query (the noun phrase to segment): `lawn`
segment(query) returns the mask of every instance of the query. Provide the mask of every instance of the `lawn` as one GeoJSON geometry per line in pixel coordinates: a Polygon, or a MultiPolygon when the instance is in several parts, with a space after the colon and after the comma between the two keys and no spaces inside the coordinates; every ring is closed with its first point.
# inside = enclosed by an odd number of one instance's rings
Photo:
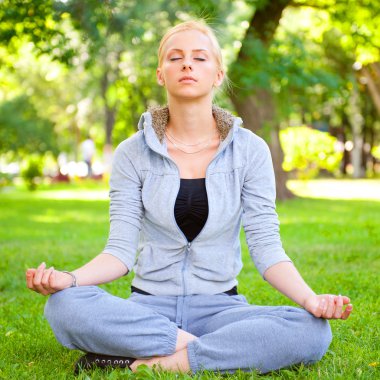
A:
{"type": "MultiPolygon", "coordinates": [[[[24,272],[26,268],[36,266],[42,261],[59,269],[73,269],[81,265],[100,252],[106,243],[108,228],[108,201],[105,187],[98,189],[94,186],[71,189],[66,185],[53,190],[42,190],[31,194],[23,190],[17,190],[0,193],[0,250],[2,259],[0,263],[0,379],[74,379],[72,368],[74,361],[82,354],[77,351],[69,351],[57,343],[43,315],[43,309],[46,298],[30,291],[25,287],[24,272]]],[[[334,339],[326,356],[318,364],[308,367],[302,366],[265,375],[239,372],[229,376],[207,372],[192,377],[206,379],[376,379],[380,378],[379,320],[380,218],[380,201],[306,198],[298,198],[278,204],[283,245],[306,280],[318,292],[350,295],[355,309],[348,321],[331,321],[334,339]]],[[[249,258],[242,233],[243,251],[245,266],[239,277],[239,291],[245,294],[251,303],[262,304],[292,304],[287,299],[273,289],[261,279],[249,258]]],[[[105,372],[95,371],[80,374],[79,379],[190,379],[188,375],[178,376],[173,374],[152,372],[145,367],[136,374],[121,370],[105,372]]],[[[103,287],[109,291],[122,297],[128,297],[131,277],[127,276],[103,287]]]]}

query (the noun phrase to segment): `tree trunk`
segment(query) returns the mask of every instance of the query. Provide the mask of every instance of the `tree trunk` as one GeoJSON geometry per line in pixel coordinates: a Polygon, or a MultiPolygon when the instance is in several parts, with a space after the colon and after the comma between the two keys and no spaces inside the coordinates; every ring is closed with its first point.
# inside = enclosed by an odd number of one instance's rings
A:
{"type": "Polygon", "coordinates": [[[376,65],[373,63],[370,67],[372,70],[372,74],[371,72],[367,67],[363,67],[361,71],[361,72],[364,76],[366,80],[368,91],[372,99],[378,113],[380,116],[380,77],[378,77],[379,73],[376,65]]]}
{"type": "Polygon", "coordinates": [[[80,135],[80,131],[75,121],[72,124],[72,131],[73,135],[74,149],[73,148],[74,154],[74,160],[75,162],[79,162],[79,161],[84,158],[80,157],[79,150],[81,136],[80,135]]]}
{"type": "Polygon", "coordinates": [[[362,160],[363,138],[362,132],[363,124],[363,117],[361,113],[359,101],[359,92],[355,84],[350,99],[349,118],[352,131],[353,142],[354,146],[352,152],[353,178],[360,178],[364,176],[362,165],[362,160]]]}
{"type": "Polygon", "coordinates": [[[115,109],[110,107],[109,108],[107,104],[105,104],[105,120],[106,140],[106,145],[112,145],[112,133],[115,122],[115,109]]]}
{"type": "Polygon", "coordinates": [[[106,145],[112,145],[112,133],[115,121],[115,107],[110,107],[108,103],[107,95],[107,91],[109,86],[108,74],[108,70],[106,69],[101,80],[101,94],[103,99],[104,105],[105,128],[106,141],[105,142],[106,145]]]}
{"type": "Polygon", "coordinates": [[[276,193],[277,199],[282,200],[291,198],[294,196],[286,186],[287,174],[282,168],[282,164],[284,156],[279,137],[279,127],[274,113],[275,109],[271,93],[267,90],[261,89],[256,91],[256,95],[251,95],[243,99],[233,96],[231,98],[235,108],[244,121],[244,126],[256,133],[259,133],[265,140],[270,142],[269,147],[271,151],[276,180],[276,193]]]}
{"type": "Polygon", "coordinates": [[[287,173],[283,170],[282,165],[284,157],[283,151],[281,145],[279,135],[279,126],[276,122],[276,124],[271,130],[271,142],[270,146],[272,157],[275,174],[276,180],[276,198],[280,200],[289,199],[295,196],[287,187],[286,184],[288,178],[287,173]]]}
{"type": "Polygon", "coordinates": [[[240,75],[234,76],[234,71],[240,72],[239,68],[243,66],[249,74],[249,68],[255,65],[254,58],[251,53],[251,49],[255,40],[260,40],[267,49],[272,40],[283,11],[290,2],[290,0],[279,0],[277,1],[268,1],[256,10],[251,20],[237,58],[232,67],[232,74],[233,82],[236,87],[245,90],[234,93],[230,93],[231,100],[236,110],[243,120],[245,127],[257,133],[260,131],[260,135],[268,142],[271,151],[276,180],[277,199],[285,199],[290,198],[294,195],[287,189],[286,185],[287,175],[282,167],[283,155],[279,137],[279,125],[277,119],[275,102],[270,88],[260,88],[253,86],[248,89],[244,82],[244,77],[240,75]]]}
{"type": "Polygon", "coordinates": [[[350,125],[347,114],[348,113],[344,112],[342,114],[342,127],[341,125],[342,133],[342,141],[344,145],[344,148],[342,161],[341,165],[342,171],[341,171],[343,175],[347,175],[347,168],[348,166],[351,162],[350,152],[346,149],[347,135],[347,129],[348,131],[350,129],[350,125]]]}

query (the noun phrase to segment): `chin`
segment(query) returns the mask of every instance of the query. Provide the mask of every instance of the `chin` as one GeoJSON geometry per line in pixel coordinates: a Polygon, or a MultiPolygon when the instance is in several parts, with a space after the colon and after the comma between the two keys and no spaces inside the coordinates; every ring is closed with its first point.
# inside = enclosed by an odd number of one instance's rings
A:
{"type": "Polygon", "coordinates": [[[206,92],[194,91],[194,89],[189,89],[186,91],[179,91],[170,94],[171,97],[179,99],[189,100],[193,99],[194,100],[208,97],[211,95],[212,97],[212,92],[206,92]]]}

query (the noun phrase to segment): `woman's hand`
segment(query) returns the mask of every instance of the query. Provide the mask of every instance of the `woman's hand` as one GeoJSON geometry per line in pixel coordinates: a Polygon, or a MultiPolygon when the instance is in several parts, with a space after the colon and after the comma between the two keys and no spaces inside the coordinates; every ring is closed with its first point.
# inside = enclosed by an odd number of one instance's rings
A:
{"type": "Polygon", "coordinates": [[[56,292],[70,287],[72,283],[72,278],[69,274],[54,270],[53,266],[52,268],[46,269],[46,263],[41,263],[37,269],[31,268],[26,271],[26,279],[27,287],[32,290],[43,295],[47,295],[52,294],[56,292]]]}
{"type": "Polygon", "coordinates": [[[352,311],[354,306],[350,302],[349,297],[338,295],[322,294],[324,295],[312,295],[307,298],[304,305],[304,308],[316,317],[320,318],[331,319],[347,319],[352,311]]]}

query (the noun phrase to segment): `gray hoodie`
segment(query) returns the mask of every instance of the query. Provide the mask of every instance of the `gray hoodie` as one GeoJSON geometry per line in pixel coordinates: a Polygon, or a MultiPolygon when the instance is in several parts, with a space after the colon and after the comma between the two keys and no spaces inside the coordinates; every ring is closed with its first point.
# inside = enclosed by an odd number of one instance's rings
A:
{"type": "Polygon", "coordinates": [[[213,113],[222,141],[206,172],[206,186],[209,210],[207,222],[197,237],[190,243],[177,225],[174,214],[174,206],[180,185],[180,177],[178,167],[168,154],[164,132],[169,116],[167,107],[154,108],[142,115],[138,125],[139,131],[119,145],[115,151],[110,184],[110,232],[108,242],[103,252],[117,257],[129,268],[135,271],[134,286],[154,295],[170,295],[211,294],[222,293],[237,285],[236,277],[242,268],[241,249],[239,236],[242,223],[250,254],[261,276],[271,266],[282,261],[291,261],[283,250],[279,234],[279,223],[275,208],[275,183],[270,151],[264,140],[241,126],[243,120],[214,105],[213,113]]]}

